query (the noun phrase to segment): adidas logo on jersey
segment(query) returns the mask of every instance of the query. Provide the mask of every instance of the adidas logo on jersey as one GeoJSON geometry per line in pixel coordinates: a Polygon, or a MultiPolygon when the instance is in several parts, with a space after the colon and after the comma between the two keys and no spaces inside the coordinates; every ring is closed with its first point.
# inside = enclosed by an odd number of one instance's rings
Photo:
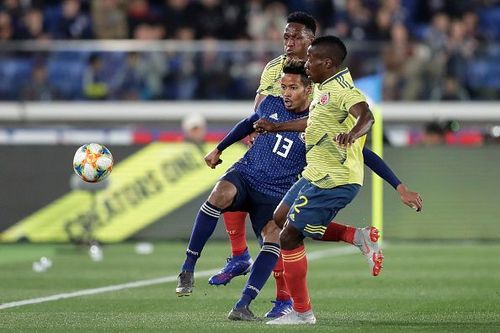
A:
{"type": "Polygon", "coordinates": [[[278,120],[278,114],[276,113],[272,114],[268,117],[275,120],[278,120]]]}

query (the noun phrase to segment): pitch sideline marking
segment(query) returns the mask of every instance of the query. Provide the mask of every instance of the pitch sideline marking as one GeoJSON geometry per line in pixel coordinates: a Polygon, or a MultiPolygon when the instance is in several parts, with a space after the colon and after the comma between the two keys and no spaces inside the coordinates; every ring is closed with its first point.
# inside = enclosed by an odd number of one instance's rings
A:
{"type": "MultiPolygon", "coordinates": [[[[143,280],[120,284],[96,288],[86,289],[36,298],[10,302],[2,304],[0,304],[0,310],[28,305],[60,300],[109,292],[142,287],[177,281],[177,275],[174,276],[167,276],[158,278],[143,280]]],[[[358,248],[351,246],[346,246],[344,247],[311,252],[307,256],[309,261],[320,259],[325,257],[346,255],[359,252],[358,248]]],[[[218,269],[196,272],[195,275],[196,278],[206,277],[216,273],[218,269]]]]}

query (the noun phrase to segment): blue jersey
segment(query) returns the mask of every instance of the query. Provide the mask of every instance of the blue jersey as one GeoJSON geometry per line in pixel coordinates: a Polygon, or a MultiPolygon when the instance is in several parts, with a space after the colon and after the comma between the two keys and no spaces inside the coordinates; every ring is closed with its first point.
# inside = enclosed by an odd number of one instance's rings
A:
{"type": "MultiPolygon", "coordinates": [[[[252,189],[265,194],[276,197],[283,197],[291,186],[293,185],[306,165],[304,135],[299,132],[280,132],[276,133],[269,133],[258,135],[252,146],[247,152],[233,167],[241,173],[252,189]]],[[[298,113],[294,113],[286,109],[281,97],[267,96],[260,104],[256,112],[259,117],[274,122],[284,122],[301,118],[308,116],[308,111],[298,113]]]]}

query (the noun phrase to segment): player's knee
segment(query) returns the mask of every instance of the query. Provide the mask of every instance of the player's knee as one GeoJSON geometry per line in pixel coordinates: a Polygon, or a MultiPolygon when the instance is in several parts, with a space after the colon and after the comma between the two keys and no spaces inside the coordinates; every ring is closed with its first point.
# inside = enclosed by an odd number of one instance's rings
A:
{"type": "Polygon", "coordinates": [[[281,203],[277,208],[274,213],[273,215],[273,219],[278,227],[281,228],[284,226],[288,212],[290,207],[289,207],[285,204],[281,203]]]}
{"type": "Polygon", "coordinates": [[[280,233],[281,229],[277,226],[275,222],[271,220],[266,225],[263,229],[261,233],[262,236],[264,240],[264,242],[279,243],[280,239],[280,233]]]}
{"type": "Polygon", "coordinates": [[[222,181],[217,183],[210,195],[207,201],[214,206],[222,210],[230,206],[232,203],[237,192],[236,187],[232,184],[226,181],[222,181]]]}
{"type": "Polygon", "coordinates": [[[299,230],[298,230],[289,224],[281,231],[280,236],[280,244],[282,249],[286,250],[290,250],[294,249],[298,246],[299,246],[303,238],[303,237],[299,230]]]}

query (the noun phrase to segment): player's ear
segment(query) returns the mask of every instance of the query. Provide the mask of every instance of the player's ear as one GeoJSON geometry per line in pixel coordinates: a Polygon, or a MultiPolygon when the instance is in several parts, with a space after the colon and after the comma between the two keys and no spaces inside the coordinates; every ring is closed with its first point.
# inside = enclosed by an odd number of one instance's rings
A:
{"type": "Polygon", "coordinates": [[[324,61],[325,66],[328,70],[329,69],[333,67],[333,60],[330,58],[325,58],[324,61]]]}
{"type": "Polygon", "coordinates": [[[305,91],[306,89],[306,94],[309,95],[310,95],[313,89],[313,84],[311,83],[307,85],[305,91]]]}

